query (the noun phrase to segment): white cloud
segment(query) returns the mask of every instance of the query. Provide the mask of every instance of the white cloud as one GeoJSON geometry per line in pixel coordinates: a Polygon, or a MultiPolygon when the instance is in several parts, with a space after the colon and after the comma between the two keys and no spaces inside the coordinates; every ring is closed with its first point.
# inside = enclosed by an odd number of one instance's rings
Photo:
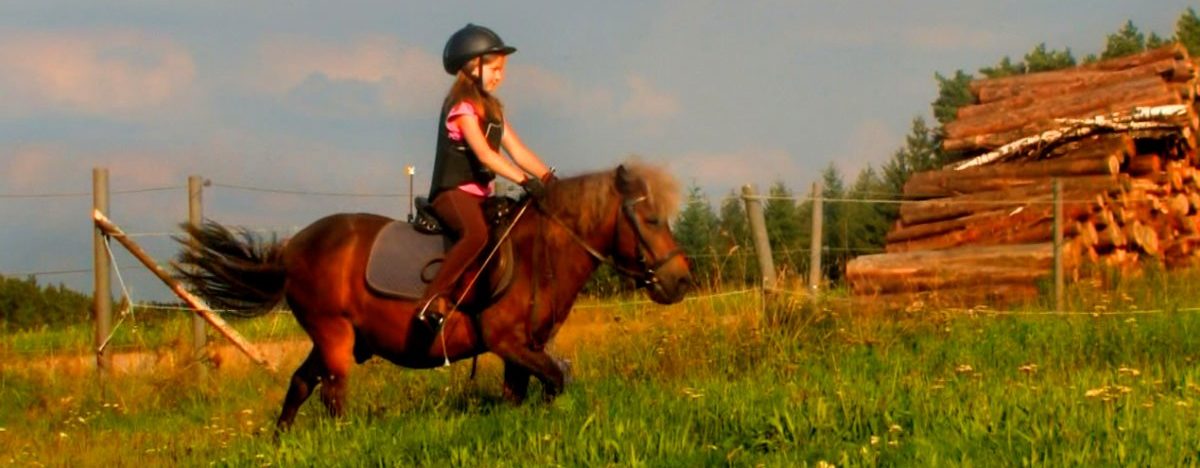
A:
{"type": "Polygon", "coordinates": [[[678,114],[681,107],[677,97],[654,86],[651,80],[639,74],[630,74],[624,82],[611,86],[587,86],[572,81],[562,74],[538,66],[522,65],[513,65],[504,89],[500,91],[510,108],[541,110],[549,114],[578,119],[584,118],[636,122],[641,130],[653,132],[660,127],[659,123],[678,114]],[[653,125],[646,126],[647,121],[653,125]]]}
{"type": "Polygon", "coordinates": [[[514,64],[509,66],[510,70],[504,86],[498,93],[504,97],[507,104],[538,109],[553,115],[561,115],[576,118],[611,112],[615,105],[614,93],[609,89],[601,87],[587,87],[576,84],[560,73],[536,65],[514,64]]]}
{"type": "Polygon", "coordinates": [[[861,121],[853,128],[843,146],[844,148],[840,153],[834,156],[833,160],[847,185],[852,184],[860,171],[864,169],[869,165],[878,169],[896,150],[903,142],[903,137],[897,133],[882,120],[874,119],[866,119],[861,121]]]}
{"type": "Polygon", "coordinates": [[[61,169],[55,166],[63,162],[60,156],[61,149],[45,145],[28,145],[9,150],[4,172],[0,172],[0,179],[7,190],[16,193],[33,193],[46,192],[46,184],[51,176],[61,169]]]}
{"type": "Polygon", "coordinates": [[[274,36],[258,46],[257,59],[251,71],[253,87],[262,92],[281,95],[294,91],[314,77],[320,77],[327,87],[342,84],[365,84],[375,88],[382,101],[378,104],[388,111],[406,113],[428,113],[430,108],[437,105],[450,82],[450,77],[441,69],[440,58],[414,46],[403,44],[393,36],[379,35],[360,38],[346,43],[334,43],[298,36],[274,36]]]}
{"type": "Polygon", "coordinates": [[[690,184],[693,180],[702,187],[716,188],[723,191],[732,189],[740,191],[740,187],[747,184],[755,184],[760,192],[766,190],[769,185],[777,181],[786,181],[794,190],[812,178],[815,174],[811,166],[786,150],[778,149],[746,148],[729,152],[697,152],[678,155],[670,157],[674,173],[686,184],[690,184]]]}
{"type": "Polygon", "coordinates": [[[939,51],[968,50],[992,50],[1000,39],[996,34],[989,30],[958,25],[946,24],[939,25],[926,25],[910,27],[902,32],[902,36],[905,43],[914,48],[939,51]]]}
{"type": "Polygon", "coordinates": [[[626,101],[621,105],[620,113],[623,117],[635,119],[660,119],[672,116],[679,112],[680,106],[677,98],[673,95],[654,88],[650,81],[643,76],[635,74],[629,76],[626,83],[629,89],[630,94],[626,101]]]}
{"type": "Polygon", "coordinates": [[[31,112],[60,111],[120,117],[119,113],[127,114],[170,105],[190,91],[195,77],[195,66],[189,51],[169,38],[135,31],[20,32],[6,34],[0,42],[0,95],[5,96],[2,114],[19,116],[31,112]]]}
{"type": "Polygon", "coordinates": [[[151,151],[114,151],[80,155],[78,151],[55,143],[24,144],[2,152],[7,155],[6,170],[0,173],[0,184],[15,193],[40,193],[77,192],[79,188],[75,182],[83,178],[83,174],[90,174],[91,167],[104,167],[109,169],[111,182],[114,188],[144,188],[177,185],[185,178],[177,161],[184,158],[174,157],[151,151]],[[64,190],[69,185],[74,190],[64,190]]]}

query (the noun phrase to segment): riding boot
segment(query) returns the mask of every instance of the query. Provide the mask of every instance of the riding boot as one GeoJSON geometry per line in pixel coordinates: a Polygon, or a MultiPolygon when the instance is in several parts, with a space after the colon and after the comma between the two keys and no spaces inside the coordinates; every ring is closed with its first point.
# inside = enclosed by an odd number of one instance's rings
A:
{"type": "Polygon", "coordinates": [[[438,332],[444,323],[446,316],[449,311],[449,307],[446,299],[440,295],[434,295],[427,300],[423,302],[422,308],[416,318],[434,333],[438,332]]]}

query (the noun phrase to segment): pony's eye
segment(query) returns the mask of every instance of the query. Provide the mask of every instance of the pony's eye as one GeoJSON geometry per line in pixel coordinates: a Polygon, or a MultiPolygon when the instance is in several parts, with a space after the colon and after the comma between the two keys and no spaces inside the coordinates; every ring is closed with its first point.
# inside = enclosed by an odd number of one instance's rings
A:
{"type": "Polygon", "coordinates": [[[656,217],[648,217],[650,218],[646,218],[645,222],[650,225],[654,226],[658,226],[660,223],[660,219],[656,217]]]}

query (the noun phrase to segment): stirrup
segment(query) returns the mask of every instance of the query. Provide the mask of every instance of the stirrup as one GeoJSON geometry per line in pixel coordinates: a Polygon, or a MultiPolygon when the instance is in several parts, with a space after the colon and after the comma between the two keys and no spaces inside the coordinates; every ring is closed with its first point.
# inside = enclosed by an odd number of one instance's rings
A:
{"type": "Polygon", "coordinates": [[[435,295],[426,301],[416,318],[433,332],[441,331],[440,330],[445,321],[445,313],[441,310],[432,310],[430,306],[439,299],[442,299],[440,295],[435,295]]]}

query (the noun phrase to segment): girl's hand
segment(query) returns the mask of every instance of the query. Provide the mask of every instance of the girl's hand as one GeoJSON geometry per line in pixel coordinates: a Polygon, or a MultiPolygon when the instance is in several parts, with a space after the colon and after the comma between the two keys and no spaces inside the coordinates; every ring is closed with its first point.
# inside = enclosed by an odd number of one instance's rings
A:
{"type": "Polygon", "coordinates": [[[519,185],[535,200],[540,200],[546,195],[546,187],[540,178],[534,177],[528,177],[519,185]]]}

